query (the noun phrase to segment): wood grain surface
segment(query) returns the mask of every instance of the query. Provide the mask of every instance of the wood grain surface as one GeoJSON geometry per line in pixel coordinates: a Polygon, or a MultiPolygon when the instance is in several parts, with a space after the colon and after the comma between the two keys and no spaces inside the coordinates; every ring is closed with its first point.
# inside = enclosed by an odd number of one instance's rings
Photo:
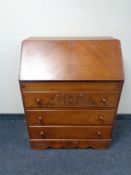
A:
{"type": "Polygon", "coordinates": [[[30,144],[32,149],[61,148],[93,148],[102,149],[107,148],[110,146],[112,138],[112,133],[124,81],[124,74],[120,41],[111,37],[89,37],[47,38],[37,37],[35,38],[30,38],[23,41],[21,52],[21,60],[19,80],[22,98],[26,117],[26,121],[29,137],[30,144]]]}
{"type": "Polygon", "coordinates": [[[91,80],[89,81],[96,80],[123,80],[124,78],[121,48],[119,40],[114,39],[110,38],[105,39],[95,38],[89,38],[82,40],[81,38],[76,40],[72,38],[67,40],[58,38],[56,40],[37,38],[27,40],[23,41],[21,59],[20,80],[47,80],[51,81],[62,80],[66,81],[67,80],[91,80]]]}
{"type": "Polygon", "coordinates": [[[115,110],[27,110],[26,114],[27,114],[26,120],[27,119],[28,126],[35,126],[54,125],[112,125],[113,121],[115,117],[115,110]]]}

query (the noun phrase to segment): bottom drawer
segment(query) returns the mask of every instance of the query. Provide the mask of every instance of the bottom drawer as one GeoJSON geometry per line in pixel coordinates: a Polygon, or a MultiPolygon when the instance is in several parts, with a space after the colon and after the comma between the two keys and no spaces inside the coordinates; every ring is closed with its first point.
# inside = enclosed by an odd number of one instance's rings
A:
{"type": "Polygon", "coordinates": [[[111,140],[109,139],[60,139],[62,140],[58,139],[43,139],[43,140],[38,139],[34,140],[36,139],[32,139],[30,140],[31,148],[34,149],[38,149],[55,148],[94,148],[101,149],[108,148],[110,146],[111,142],[111,140]]]}
{"type": "Polygon", "coordinates": [[[29,134],[31,139],[95,139],[99,138],[104,139],[109,138],[107,139],[111,138],[112,132],[112,126],[50,126],[38,127],[33,126],[29,127],[29,134]]]}

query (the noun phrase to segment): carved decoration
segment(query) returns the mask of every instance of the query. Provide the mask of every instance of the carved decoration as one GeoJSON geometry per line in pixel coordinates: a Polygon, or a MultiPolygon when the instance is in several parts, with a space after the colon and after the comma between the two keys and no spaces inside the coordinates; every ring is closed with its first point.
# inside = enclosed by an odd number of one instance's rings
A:
{"type": "Polygon", "coordinates": [[[95,100],[91,97],[84,93],[75,94],[67,93],[61,93],[57,94],[53,94],[50,98],[47,105],[56,106],[81,106],[92,107],[96,106],[96,104],[95,100]]]}

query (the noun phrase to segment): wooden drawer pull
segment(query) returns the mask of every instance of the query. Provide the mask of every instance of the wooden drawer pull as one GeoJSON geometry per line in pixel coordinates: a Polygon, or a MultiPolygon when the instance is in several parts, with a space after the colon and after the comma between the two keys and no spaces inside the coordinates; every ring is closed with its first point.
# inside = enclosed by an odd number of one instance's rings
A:
{"type": "Polygon", "coordinates": [[[100,116],[99,119],[102,121],[104,121],[104,116],[100,116]]]}
{"type": "Polygon", "coordinates": [[[42,116],[38,116],[38,120],[41,121],[42,121],[42,116]]]}
{"type": "Polygon", "coordinates": [[[40,134],[43,138],[45,135],[43,131],[40,131],[40,134]]]}
{"type": "Polygon", "coordinates": [[[38,104],[42,103],[41,102],[41,101],[38,97],[36,100],[37,105],[38,104]]]}
{"type": "Polygon", "coordinates": [[[98,131],[97,134],[99,136],[101,136],[101,131],[98,131]]]}
{"type": "Polygon", "coordinates": [[[45,124],[44,123],[42,116],[38,116],[38,119],[41,124],[45,124]]]}
{"type": "Polygon", "coordinates": [[[102,103],[106,104],[107,103],[107,99],[106,98],[102,98],[101,101],[102,103]]]}

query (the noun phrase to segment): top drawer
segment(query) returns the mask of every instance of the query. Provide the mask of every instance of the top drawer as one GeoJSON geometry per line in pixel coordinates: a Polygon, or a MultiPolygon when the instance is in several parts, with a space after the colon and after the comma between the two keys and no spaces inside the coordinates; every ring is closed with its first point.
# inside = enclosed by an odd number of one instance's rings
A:
{"type": "Polygon", "coordinates": [[[117,107],[118,102],[119,100],[120,92],[118,91],[67,91],[63,92],[53,91],[45,91],[41,92],[25,92],[23,93],[25,105],[28,108],[40,108],[47,107],[45,108],[52,107],[86,107],[90,108],[99,107],[117,107]]]}
{"type": "Polygon", "coordinates": [[[91,82],[41,82],[37,81],[39,82],[34,81],[36,82],[21,81],[20,83],[22,91],[99,91],[103,90],[112,91],[112,90],[116,91],[120,91],[122,88],[123,82],[91,82]]]}

